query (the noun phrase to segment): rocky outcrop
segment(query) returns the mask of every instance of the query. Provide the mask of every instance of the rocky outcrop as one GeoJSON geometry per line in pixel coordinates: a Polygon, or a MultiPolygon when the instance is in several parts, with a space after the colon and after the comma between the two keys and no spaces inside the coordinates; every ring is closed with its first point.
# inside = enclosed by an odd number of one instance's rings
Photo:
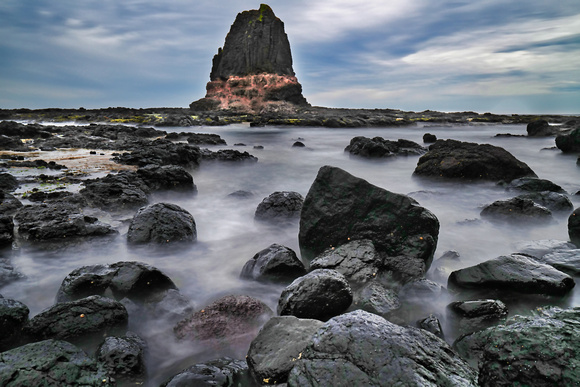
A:
{"type": "Polygon", "coordinates": [[[245,11],[238,14],[225,40],[224,47],[218,50],[218,54],[214,56],[212,68],[205,98],[194,102],[189,107],[194,110],[213,110],[224,109],[249,112],[259,112],[263,110],[292,109],[292,106],[309,105],[302,95],[302,88],[294,74],[290,46],[283,24],[268,5],[262,4],[258,10],[245,11]]]}

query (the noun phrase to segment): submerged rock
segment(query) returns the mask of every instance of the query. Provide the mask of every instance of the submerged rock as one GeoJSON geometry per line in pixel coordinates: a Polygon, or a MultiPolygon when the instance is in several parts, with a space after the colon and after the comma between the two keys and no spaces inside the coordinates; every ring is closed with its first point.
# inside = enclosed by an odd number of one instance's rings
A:
{"type": "Polygon", "coordinates": [[[401,155],[405,156],[410,155],[421,155],[426,153],[427,149],[417,143],[407,140],[400,139],[396,141],[386,140],[381,137],[368,138],[363,136],[358,136],[351,139],[350,144],[345,148],[345,152],[367,158],[386,158],[401,155]]]}
{"type": "Polygon", "coordinates": [[[185,387],[189,386],[202,387],[209,387],[214,386],[221,387],[244,386],[253,384],[248,374],[248,367],[247,362],[226,357],[194,365],[169,378],[168,380],[161,384],[161,387],[185,387]]]}
{"type": "Polygon", "coordinates": [[[419,159],[417,166],[414,172],[415,175],[441,178],[458,178],[470,180],[510,181],[517,178],[532,176],[536,178],[536,175],[527,164],[518,160],[510,153],[504,149],[493,145],[464,142],[453,140],[439,140],[429,147],[429,151],[419,159]]]}
{"type": "Polygon", "coordinates": [[[507,200],[499,200],[483,208],[480,214],[482,217],[493,221],[514,222],[527,224],[532,223],[538,223],[553,220],[551,211],[545,207],[536,203],[531,199],[520,197],[515,197],[507,200]]]}
{"type": "Polygon", "coordinates": [[[379,316],[358,310],[331,319],[316,332],[289,375],[288,387],[321,386],[392,386],[396,385],[429,386],[454,385],[477,386],[477,372],[451,350],[447,343],[435,336],[420,329],[402,327],[391,323],[379,316]]]}
{"type": "Polygon", "coordinates": [[[560,186],[554,183],[549,180],[532,177],[524,177],[522,178],[515,179],[508,183],[504,183],[505,188],[509,190],[513,190],[529,192],[542,192],[547,191],[559,193],[565,193],[564,189],[560,186]]]}
{"type": "Polygon", "coordinates": [[[434,214],[419,205],[414,199],[379,188],[338,168],[324,165],[320,170],[305,199],[300,219],[299,241],[302,259],[310,261],[328,248],[337,247],[355,240],[370,240],[383,259],[381,270],[383,274],[387,273],[405,281],[423,276],[429,267],[436,247],[439,229],[439,223],[434,214]]]}
{"type": "Polygon", "coordinates": [[[162,166],[156,165],[148,165],[138,169],[137,174],[152,191],[167,190],[185,192],[194,192],[197,190],[193,180],[192,175],[181,166],[173,165],[162,166]]]}
{"type": "Polygon", "coordinates": [[[280,192],[275,192],[264,198],[255,211],[255,220],[274,223],[280,222],[283,223],[294,221],[299,219],[304,199],[299,193],[291,191],[284,191],[280,192]]]}
{"type": "Polygon", "coordinates": [[[158,203],[142,208],[136,213],[131,222],[128,230],[127,237],[128,242],[134,244],[145,244],[149,243],[162,244],[181,242],[195,242],[197,238],[197,233],[195,221],[192,215],[184,209],[174,204],[166,203],[158,203]]]}
{"type": "Polygon", "coordinates": [[[245,264],[240,275],[241,278],[251,279],[261,281],[290,282],[296,278],[306,274],[306,270],[302,262],[299,260],[294,251],[287,247],[276,244],[272,244],[267,248],[259,252],[250,260],[245,264]]]}

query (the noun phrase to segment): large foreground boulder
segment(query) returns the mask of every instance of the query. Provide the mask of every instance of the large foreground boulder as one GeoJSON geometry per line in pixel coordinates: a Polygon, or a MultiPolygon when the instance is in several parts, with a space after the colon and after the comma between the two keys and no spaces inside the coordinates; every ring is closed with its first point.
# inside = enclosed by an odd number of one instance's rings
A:
{"type": "Polygon", "coordinates": [[[448,288],[458,290],[480,290],[499,289],[505,291],[533,294],[565,295],[576,285],[573,278],[549,265],[540,262],[528,256],[521,254],[512,254],[508,256],[501,256],[481,263],[477,265],[452,272],[448,280],[448,288]]]}
{"type": "Polygon", "coordinates": [[[184,209],[174,204],[166,203],[157,203],[155,204],[141,208],[136,214],[131,221],[127,235],[128,242],[134,244],[145,244],[149,243],[160,244],[179,242],[195,242],[197,238],[197,233],[195,221],[192,215],[184,209]]]}
{"type": "Polygon", "coordinates": [[[0,353],[0,381],[3,386],[25,387],[32,386],[68,386],[72,387],[99,386],[117,386],[103,366],[92,359],[84,352],[67,341],[53,340],[45,340],[16,348],[6,352],[0,353]]]}
{"type": "Polygon", "coordinates": [[[316,332],[289,375],[288,387],[322,386],[477,386],[477,372],[451,350],[447,343],[432,334],[420,329],[403,327],[393,324],[381,317],[361,310],[357,310],[331,319],[316,332]]]}
{"type": "Polygon", "coordinates": [[[375,186],[336,167],[325,166],[320,169],[305,199],[300,220],[299,242],[302,258],[308,262],[329,248],[337,247],[355,240],[370,240],[383,260],[381,271],[392,273],[397,277],[406,280],[423,276],[429,267],[436,247],[439,229],[439,223],[435,215],[408,196],[397,194],[375,186]]]}
{"type": "Polygon", "coordinates": [[[577,339],[580,334],[580,308],[564,309],[550,307],[548,308],[537,308],[532,316],[515,316],[509,319],[506,324],[493,327],[460,338],[454,345],[460,354],[479,368],[479,386],[571,386],[580,385],[580,343],[577,339]]]}
{"type": "Polygon", "coordinates": [[[454,140],[439,140],[429,147],[429,151],[419,159],[417,166],[414,172],[415,175],[439,178],[459,178],[469,180],[510,181],[514,179],[528,176],[536,177],[536,175],[527,164],[518,160],[510,153],[503,148],[487,144],[481,144],[465,142],[454,140]]]}

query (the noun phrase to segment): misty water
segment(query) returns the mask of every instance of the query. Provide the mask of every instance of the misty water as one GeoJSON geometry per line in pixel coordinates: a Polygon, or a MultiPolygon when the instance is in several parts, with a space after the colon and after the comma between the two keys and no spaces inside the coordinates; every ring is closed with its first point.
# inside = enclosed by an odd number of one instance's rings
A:
{"type": "MultiPolygon", "coordinates": [[[[188,128],[173,128],[164,130],[218,133],[229,145],[208,147],[213,150],[231,148],[249,152],[259,158],[258,162],[238,165],[227,163],[204,164],[201,168],[191,171],[199,193],[193,196],[152,195],[150,202],[171,202],[183,207],[194,216],[199,240],[190,247],[164,248],[133,247],[126,244],[127,223],[119,223],[120,236],[110,242],[81,244],[61,250],[48,251],[23,245],[13,253],[12,264],[27,278],[5,286],[0,292],[5,297],[19,300],[29,307],[33,316],[54,303],[56,293],[64,277],[73,270],[84,265],[125,261],[140,261],[153,265],[167,274],[193,303],[196,311],[225,294],[245,294],[259,298],[275,311],[282,286],[261,284],[239,279],[240,272],[245,262],[272,243],[288,246],[299,254],[298,237],[298,223],[280,228],[254,222],[254,211],[263,198],[276,191],[297,191],[305,197],[320,167],[327,165],[339,167],[354,175],[390,191],[409,195],[436,215],[440,223],[440,231],[435,260],[448,250],[459,252],[461,260],[458,268],[469,266],[500,256],[516,252],[519,244],[526,241],[553,239],[567,241],[567,214],[555,216],[553,222],[532,226],[499,225],[480,219],[479,213],[484,205],[518,195],[489,182],[469,183],[458,181],[438,181],[412,176],[419,157],[413,156],[369,161],[343,152],[353,136],[381,137],[392,140],[407,139],[422,144],[422,135],[427,132],[435,134],[439,139],[451,139],[496,145],[504,148],[529,165],[539,176],[564,187],[576,208],[580,201],[574,194],[580,190],[580,170],[576,164],[576,155],[566,155],[555,149],[554,138],[494,137],[497,133],[526,134],[525,125],[500,125],[345,129],[278,127],[253,128],[243,124],[224,127],[188,128]],[[227,197],[236,190],[250,191],[255,195],[248,199],[227,197]],[[298,139],[305,144],[305,148],[291,147],[298,139]],[[265,149],[252,149],[259,144],[265,149]]],[[[148,337],[150,348],[150,377],[157,381],[164,378],[168,368],[176,372],[196,361],[209,360],[220,355],[196,347],[191,343],[183,345],[174,342],[171,326],[155,326],[141,327],[139,319],[131,319],[130,326],[148,337]]],[[[546,303],[555,303],[566,306],[580,306],[577,287],[570,296],[560,300],[545,299],[546,303]]],[[[445,305],[438,305],[443,313],[445,305]]]]}

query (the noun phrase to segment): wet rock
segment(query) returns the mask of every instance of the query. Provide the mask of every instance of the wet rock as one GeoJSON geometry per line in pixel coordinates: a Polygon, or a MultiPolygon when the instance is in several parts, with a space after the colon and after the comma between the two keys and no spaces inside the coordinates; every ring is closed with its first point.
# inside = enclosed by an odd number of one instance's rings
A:
{"type": "Polygon", "coordinates": [[[341,273],[352,284],[361,284],[376,278],[380,273],[383,265],[382,258],[377,252],[372,241],[364,239],[362,240],[355,240],[334,248],[327,249],[310,262],[310,269],[333,269],[341,273]]]}
{"type": "Polygon", "coordinates": [[[491,326],[504,322],[508,314],[508,310],[505,304],[499,300],[495,300],[485,299],[487,300],[457,301],[448,305],[448,309],[451,313],[451,318],[454,329],[460,335],[482,330],[491,326]]]}
{"type": "Polygon", "coordinates": [[[550,266],[540,262],[528,256],[520,254],[512,254],[508,256],[501,256],[470,267],[452,272],[448,281],[448,288],[460,291],[470,289],[476,289],[482,291],[492,289],[499,289],[505,291],[532,294],[563,295],[569,292],[575,285],[574,279],[566,274],[550,266]]]}
{"type": "Polygon", "coordinates": [[[255,196],[254,193],[253,193],[249,191],[239,190],[231,193],[227,196],[228,198],[243,199],[247,199],[251,198],[255,196]]]}
{"type": "Polygon", "coordinates": [[[579,247],[580,247],[580,215],[577,216],[577,214],[580,214],[580,208],[576,208],[569,217],[567,227],[568,225],[568,234],[572,243],[579,247]]]}
{"type": "Polygon", "coordinates": [[[522,199],[530,199],[535,203],[541,206],[546,208],[554,213],[560,214],[564,213],[568,214],[573,211],[574,207],[571,201],[566,195],[559,193],[548,191],[541,192],[533,192],[517,196],[522,199]]]}
{"type": "Polygon", "coordinates": [[[16,190],[20,185],[17,180],[14,176],[8,173],[0,173],[0,192],[10,192],[16,190]]]}
{"type": "Polygon", "coordinates": [[[12,246],[11,245],[14,238],[14,224],[13,220],[11,216],[4,215],[0,215],[0,247],[12,246]]]}
{"type": "Polygon", "coordinates": [[[246,361],[232,359],[232,358],[225,357],[207,362],[196,364],[184,370],[170,378],[165,382],[161,384],[161,387],[186,387],[190,386],[203,387],[212,387],[210,386],[224,387],[253,385],[256,382],[251,381],[248,371],[248,366],[246,361]]]}
{"type": "Polygon", "coordinates": [[[441,326],[440,321],[435,315],[431,314],[429,316],[418,321],[417,322],[417,327],[427,331],[444,340],[444,333],[441,326]]]}
{"type": "Polygon", "coordinates": [[[290,282],[298,277],[306,274],[306,270],[302,262],[299,260],[294,251],[287,247],[276,244],[272,244],[267,248],[259,252],[245,264],[240,275],[241,278],[251,279],[261,281],[290,282]]]}
{"type": "Polygon", "coordinates": [[[28,320],[29,310],[26,305],[16,300],[3,298],[0,294],[0,352],[6,351],[19,345],[22,327],[28,320]]]}
{"type": "Polygon", "coordinates": [[[559,270],[571,275],[576,275],[580,274],[580,249],[577,249],[575,245],[569,242],[552,240],[542,240],[518,244],[518,252],[524,254],[530,255],[535,259],[541,262],[549,265],[559,270]]]}
{"type": "Polygon", "coordinates": [[[330,319],[318,330],[290,373],[288,380],[288,387],[301,386],[341,385],[345,386],[440,385],[454,385],[473,386],[477,385],[477,372],[455,354],[447,344],[436,336],[419,329],[402,327],[391,323],[379,316],[359,310],[330,319]]]}
{"type": "Polygon", "coordinates": [[[387,318],[394,311],[400,308],[401,304],[397,292],[384,286],[375,280],[368,282],[362,287],[354,291],[353,300],[351,307],[351,309],[361,309],[381,316],[387,318]]]}
{"type": "Polygon", "coordinates": [[[96,265],[84,266],[74,270],[65,277],[57,293],[57,302],[66,302],[76,300],[93,295],[106,296],[119,300],[127,298],[140,303],[153,302],[166,296],[167,291],[177,289],[173,281],[158,269],[145,263],[128,261],[104,265],[96,265]]]}
{"type": "Polygon", "coordinates": [[[74,301],[58,303],[36,315],[27,322],[23,329],[23,334],[31,340],[38,341],[48,339],[55,339],[66,340],[78,345],[90,346],[99,342],[103,336],[124,334],[127,328],[128,320],[128,315],[124,306],[118,302],[111,299],[99,296],[91,296],[74,301]]]}
{"type": "Polygon", "coordinates": [[[296,361],[301,358],[303,351],[313,335],[324,324],[320,321],[312,319],[299,319],[293,316],[281,316],[271,318],[260,331],[257,337],[252,341],[246,358],[250,372],[256,381],[267,384],[278,384],[286,382],[290,371],[294,366],[296,361]]]}
{"type": "Polygon", "coordinates": [[[0,192],[0,214],[11,215],[15,213],[19,208],[23,207],[23,205],[17,198],[10,194],[4,192],[0,192]]]}
{"type": "Polygon", "coordinates": [[[547,191],[559,193],[564,194],[565,190],[560,186],[550,181],[545,179],[541,179],[533,177],[524,177],[522,178],[515,179],[510,182],[501,184],[508,190],[513,190],[529,192],[540,192],[547,191]]]}
{"type": "Polygon", "coordinates": [[[439,140],[429,147],[429,151],[420,158],[413,174],[428,177],[474,180],[507,181],[528,176],[537,177],[527,164],[520,161],[503,148],[487,144],[470,143],[453,140],[439,140]]]}
{"type": "Polygon", "coordinates": [[[551,211],[545,207],[535,203],[533,200],[520,197],[515,197],[507,200],[498,200],[491,204],[484,207],[480,214],[482,217],[492,221],[511,222],[528,224],[533,223],[549,222],[553,219],[551,211]]]}
{"type": "Polygon", "coordinates": [[[0,354],[0,380],[5,382],[7,386],[69,386],[73,387],[90,386],[116,386],[102,365],[96,362],[88,356],[83,351],[67,341],[53,340],[46,340],[25,345],[0,354]]]}
{"type": "Polygon", "coordinates": [[[238,345],[242,348],[247,348],[251,341],[255,337],[262,325],[272,317],[274,313],[268,306],[258,299],[249,296],[239,295],[229,295],[221,298],[178,323],[174,328],[175,335],[179,340],[198,341],[204,341],[217,347],[238,345]]]}
{"type": "Polygon", "coordinates": [[[519,385],[542,386],[572,386],[580,383],[580,348],[577,338],[580,333],[580,308],[562,309],[555,307],[538,308],[533,316],[515,316],[509,319],[506,324],[493,327],[460,338],[454,345],[458,352],[476,366],[479,365],[479,386],[506,386],[519,385]]]}
{"type": "Polygon", "coordinates": [[[174,165],[163,166],[153,165],[147,165],[137,170],[137,174],[152,191],[166,190],[186,192],[194,192],[197,190],[193,180],[193,176],[182,167],[174,165]]]}
{"type": "Polygon", "coordinates": [[[108,174],[106,177],[87,180],[84,181],[84,188],[79,191],[85,198],[89,205],[108,211],[133,211],[147,204],[148,200],[147,195],[150,191],[149,187],[138,176],[135,172],[127,171],[122,171],[116,174],[108,174]]]}
{"type": "Polygon", "coordinates": [[[294,221],[299,219],[304,199],[299,193],[290,191],[283,191],[281,192],[275,192],[264,198],[257,208],[255,214],[255,219],[259,221],[278,223],[279,222],[284,223],[294,221]]]}
{"type": "Polygon", "coordinates": [[[51,202],[38,205],[31,205],[25,206],[18,210],[14,217],[20,237],[33,242],[62,240],[67,240],[82,237],[99,237],[115,235],[118,232],[111,226],[99,221],[94,217],[83,215],[82,210],[79,206],[63,202],[51,202]]]}
{"type": "Polygon", "coordinates": [[[205,162],[212,161],[235,162],[249,162],[251,163],[259,161],[256,157],[247,152],[241,152],[237,150],[227,149],[220,150],[213,152],[207,149],[202,149],[202,160],[205,162]]]}
{"type": "Polygon", "coordinates": [[[327,166],[323,166],[320,170],[305,199],[300,219],[299,241],[302,259],[310,261],[328,248],[342,246],[350,241],[366,239],[372,241],[376,250],[383,258],[382,271],[405,281],[414,278],[422,277],[429,267],[436,247],[439,229],[439,223],[435,215],[418,204],[414,199],[379,188],[338,168],[327,166]]]}
{"type": "Polygon", "coordinates": [[[559,149],[563,152],[576,152],[580,151],[580,128],[576,128],[567,134],[561,134],[556,136],[555,143],[558,149],[559,149]]]}
{"type": "Polygon", "coordinates": [[[386,140],[381,137],[368,138],[363,136],[358,136],[351,139],[350,144],[345,148],[345,152],[355,155],[368,158],[386,158],[401,155],[405,156],[410,155],[421,155],[426,153],[427,149],[412,141],[400,139],[396,141],[386,140]]]}
{"type": "Polygon", "coordinates": [[[529,137],[540,137],[551,136],[557,133],[559,130],[555,127],[551,127],[547,121],[542,119],[538,119],[527,124],[526,130],[529,137]]]}
{"type": "Polygon", "coordinates": [[[116,379],[117,383],[123,385],[139,385],[144,383],[146,379],[146,372],[145,355],[147,346],[144,340],[134,333],[129,332],[123,337],[110,336],[105,339],[96,352],[96,360],[105,366],[104,367],[111,376],[116,379]]]}
{"type": "Polygon", "coordinates": [[[186,144],[176,143],[163,139],[158,139],[145,146],[135,149],[131,152],[116,156],[113,160],[119,163],[129,165],[145,166],[150,164],[163,165],[178,165],[186,168],[193,169],[198,167],[201,160],[201,152],[198,147],[186,144]]]}
{"type": "Polygon", "coordinates": [[[328,269],[317,269],[302,277],[298,278],[283,290],[279,300],[277,310],[279,315],[291,315],[300,318],[307,318],[316,319],[324,321],[343,312],[351,305],[353,298],[352,290],[345,277],[337,271],[328,269]]]}
{"type": "Polygon", "coordinates": [[[426,143],[433,143],[437,141],[437,139],[436,135],[429,133],[425,133],[423,136],[423,142],[426,143]]]}
{"type": "Polygon", "coordinates": [[[180,242],[195,242],[197,238],[197,234],[195,221],[192,215],[184,209],[174,204],[166,203],[157,203],[155,204],[141,208],[135,215],[131,221],[127,235],[127,242],[134,244],[145,244],[149,243],[162,244],[180,242]]]}
{"type": "Polygon", "coordinates": [[[14,281],[24,278],[23,274],[15,270],[11,263],[9,258],[0,257],[0,288],[14,281]]]}

